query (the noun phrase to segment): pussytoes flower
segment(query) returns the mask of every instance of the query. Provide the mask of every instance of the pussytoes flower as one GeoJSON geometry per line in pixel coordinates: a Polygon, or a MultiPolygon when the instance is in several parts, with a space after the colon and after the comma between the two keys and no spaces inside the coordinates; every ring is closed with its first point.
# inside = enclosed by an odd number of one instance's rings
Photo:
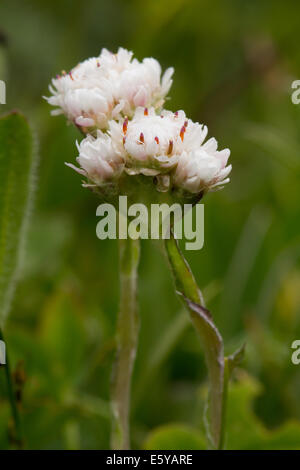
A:
{"type": "MultiPolygon", "coordinates": [[[[76,160],[80,166],[80,169],[69,163],[66,164],[88,179],[89,183],[100,186],[108,182],[112,182],[118,178],[122,172],[124,167],[124,160],[117,150],[114,146],[112,140],[109,135],[105,134],[98,130],[96,139],[90,135],[83,139],[79,145],[77,144],[79,155],[76,160]]],[[[86,185],[90,186],[91,184],[86,185]]]]}
{"type": "Polygon", "coordinates": [[[151,177],[155,176],[158,191],[167,191],[172,188],[192,194],[206,192],[226,183],[229,181],[228,176],[231,170],[231,165],[226,166],[230,153],[229,149],[217,151],[217,141],[213,138],[204,142],[207,135],[207,127],[188,119],[183,111],[174,112],[163,110],[160,114],[156,114],[154,108],[144,108],[138,107],[131,121],[126,118],[122,122],[110,121],[108,125],[108,133],[98,132],[97,138],[87,136],[78,147],[79,153],[77,160],[81,167],[78,171],[87,176],[90,181],[100,186],[117,178],[124,172],[130,176],[141,174],[151,177]]]}
{"type": "Polygon", "coordinates": [[[213,137],[204,143],[207,133],[207,127],[188,119],[183,111],[174,112],[163,110],[158,116],[153,108],[138,108],[132,120],[125,119],[121,124],[114,121],[109,122],[109,131],[115,146],[124,157],[125,161],[125,171],[131,175],[140,173],[149,176],[158,176],[159,189],[165,191],[169,189],[170,185],[191,193],[197,193],[210,190],[229,181],[227,177],[231,170],[231,165],[226,166],[230,153],[229,149],[217,151],[217,142],[213,137]]]}
{"type": "Polygon", "coordinates": [[[174,185],[190,193],[197,193],[210,191],[227,183],[231,180],[227,177],[231,171],[232,167],[231,165],[226,166],[230,153],[230,149],[225,149],[221,151],[217,150],[218,145],[215,138],[211,138],[207,142],[200,146],[189,151],[184,150],[181,155],[177,165],[173,180],[174,185]]]}
{"type": "Polygon", "coordinates": [[[49,103],[57,108],[51,114],[65,114],[69,120],[73,122],[85,133],[94,131],[96,129],[106,129],[110,119],[119,119],[125,116],[131,117],[138,106],[161,108],[172,83],[173,69],[169,67],[161,78],[161,67],[158,61],[152,58],[146,58],[141,62],[133,58],[133,53],[120,47],[116,55],[103,48],[98,57],[88,59],[79,64],[68,73],[64,71],[53,80],[49,88],[52,96],[46,98],[49,103]]]}
{"type": "Polygon", "coordinates": [[[113,182],[119,185],[117,180],[142,175],[153,179],[155,188],[159,191],[169,191],[179,197],[201,194],[220,187],[229,181],[230,165],[226,166],[230,153],[229,149],[219,150],[217,142],[213,137],[205,142],[208,130],[206,126],[188,119],[183,111],[171,112],[162,108],[166,96],[171,86],[173,69],[169,67],[162,77],[160,64],[154,58],[145,58],[141,63],[133,57],[133,53],[120,47],[116,55],[103,48],[98,57],[88,59],[79,64],[68,73],[64,72],[53,80],[50,89],[52,95],[47,99],[50,104],[57,107],[51,114],[63,114],[88,136],[78,146],[79,155],[77,161],[79,168],[69,165],[86,178],[88,186],[102,187],[113,182]]]}
{"type": "Polygon", "coordinates": [[[152,176],[169,172],[176,164],[178,160],[180,148],[180,131],[184,124],[186,115],[182,112],[175,114],[169,111],[163,110],[161,114],[157,115],[154,108],[144,108],[138,107],[131,121],[126,118],[121,122],[110,121],[109,126],[109,132],[116,145],[124,154],[126,161],[126,172],[131,175],[141,173],[148,176],[152,176]]]}

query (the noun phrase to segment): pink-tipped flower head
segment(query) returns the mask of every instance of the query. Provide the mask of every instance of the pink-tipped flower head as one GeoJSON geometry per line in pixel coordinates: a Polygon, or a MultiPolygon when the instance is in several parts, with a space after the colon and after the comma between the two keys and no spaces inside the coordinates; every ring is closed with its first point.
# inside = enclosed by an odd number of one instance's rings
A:
{"type": "Polygon", "coordinates": [[[52,96],[46,98],[49,103],[57,108],[51,114],[65,114],[69,120],[79,127],[86,133],[99,129],[105,130],[108,125],[108,121],[112,119],[120,119],[126,115],[132,117],[137,106],[146,106],[158,108],[162,106],[172,83],[173,69],[169,67],[161,79],[161,67],[157,60],[148,57],[141,62],[133,58],[133,53],[120,47],[116,55],[103,48],[98,57],[88,59],[74,67],[69,73],[63,72],[53,79],[49,88],[52,96]]]}

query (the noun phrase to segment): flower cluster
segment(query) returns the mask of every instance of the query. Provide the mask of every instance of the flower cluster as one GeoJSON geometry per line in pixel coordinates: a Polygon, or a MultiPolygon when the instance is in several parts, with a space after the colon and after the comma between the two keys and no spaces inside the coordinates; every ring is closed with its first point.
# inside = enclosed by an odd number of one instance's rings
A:
{"type": "Polygon", "coordinates": [[[152,178],[158,191],[178,190],[193,194],[204,193],[228,182],[231,165],[226,167],[230,152],[227,148],[219,152],[217,142],[213,137],[206,141],[207,127],[188,119],[183,111],[171,112],[162,108],[171,85],[173,69],[169,67],[161,78],[161,67],[155,59],[147,58],[140,62],[132,57],[132,53],[122,48],[115,54],[103,49],[98,57],[89,59],[79,64],[68,73],[64,72],[53,80],[50,89],[52,96],[47,99],[50,104],[57,107],[53,114],[64,113],[86,136],[78,146],[79,155],[77,161],[80,167],[70,166],[87,178],[89,186],[101,187],[108,183],[116,182],[122,177],[141,174],[152,178]]]}
{"type": "Polygon", "coordinates": [[[64,71],[53,80],[50,86],[51,97],[46,98],[50,104],[57,107],[51,114],[64,114],[79,127],[83,129],[96,128],[105,130],[110,119],[119,119],[123,116],[133,116],[136,106],[154,106],[159,109],[164,103],[164,99],[172,84],[171,78],[174,71],[172,68],[167,69],[162,78],[160,64],[154,58],[147,58],[140,62],[136,59],[132,59],[133,53],[119,47],[118,53],[114,54],[104,48],[98,57],[90,58],[79,64],[68,73],[64,71]]]}

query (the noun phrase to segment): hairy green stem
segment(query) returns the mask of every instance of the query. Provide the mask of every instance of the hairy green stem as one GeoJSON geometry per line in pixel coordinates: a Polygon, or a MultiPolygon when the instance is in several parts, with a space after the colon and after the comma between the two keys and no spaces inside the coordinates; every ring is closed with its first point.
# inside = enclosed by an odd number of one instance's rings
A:
{"type": "Polygon", "coordinates": [[[224,365],[223,386],[222,407],[221,429],[221,432],[219,442],[218,450],[220,450],[224,449],[225,445],[225,441],[226,419],[227,401],[228,395],[228,390],[230,374],[229,368],[228,359],[227,357],[224,357],[224,365]]]}
{"type": "Polygon", "coordinates": [[[112,449],[117,449],[124,450],[130,448],[129,420],[130,408],[130,394],[132,373],[135,359],[138,340],[139,324],[139,320],[137,308],[137,272],[139,261],[140,244],[139,240],[134,240],[130,239],[119,240],[119,259],[120,281],[120,305],[117,323],[116,342],[117,347],[115,363],[113,370],[111,393],[112,423],[111,445],[112,449]]]}
{"type": "MultiPolygon", "coordinates": [[[[6,380],[8,397],[10,405],[12,418],[13,422],[13,432],[11,438],[13,442],[18,448],[22,448],[23,444],[23,436],[20,416],[19,413],[16,396],[14,388],[12,376],[8,354],[7,349],[7,343],[6,346],[6,364],[0,367],[4,367],[5,378],[6,380]]],[[[0,340],[5,342],[3,334],[2,330],[0,328],[0,340]]]]}

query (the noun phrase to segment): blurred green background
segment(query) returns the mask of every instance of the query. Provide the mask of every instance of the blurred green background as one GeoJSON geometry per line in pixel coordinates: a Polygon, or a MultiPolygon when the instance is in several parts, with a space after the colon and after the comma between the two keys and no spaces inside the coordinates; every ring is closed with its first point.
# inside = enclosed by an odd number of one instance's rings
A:
{"type": "MultiPolygon", "coordinates": [[[[63,164],[76,158],[75,140],[81,138],[76,129],[66,125],[64,117],[50,117],[50,106],[42,98],[52,77],[106,47],[114,51],[120,46],[133,50],[138,59],[149,56],[157,58],[164,68],[175,66],[174,82],[167,107],[172,110],[183,109],[192,119],[208,124],[209,136],[215,136],[221,148],[231,148],[232,182],[222,191],[208,195],[205,201],[205,245],[201,251],[186,254],[216,322],[224,337],[227,354],[246,340],[246,357],[232,384],[229,399],[227,448],[239,449],[300,448],[300,367],[291,363],[291,342],[300,338],[300,218],[299,195],[300,158],[300,107],[291,103],[291,82],[300,78],[299,22],[300,5],[293,1],[191,0],[85,0],[44,1],[38,0],[0,1],[0,78],[7,82],[7,105],[1,105],[2,112],[18,107],[28,117],[36,133],[40,158],[37,181],[35,209],[32,218],[25,262],[6,330],[13,367],[21,377],[23,425],[27,448],[104,449],[109,447],[109,379],[114,350],[114,333],[118,303],[117,242],[96,239],[96,197],[80,186],[80,178],[63,164]]],[[[204,448],[203,419],[207,375],[201,345],[174,293],[172,280],[159,246],[144,240],[140,269],[139,292],[141,327],[139,347],[133,382],[131,427],[133,448],[204,448]]],[[[0,373],[0,448],[9,448],[8,426],[10,413],[3,378],[0,373]]]]}

